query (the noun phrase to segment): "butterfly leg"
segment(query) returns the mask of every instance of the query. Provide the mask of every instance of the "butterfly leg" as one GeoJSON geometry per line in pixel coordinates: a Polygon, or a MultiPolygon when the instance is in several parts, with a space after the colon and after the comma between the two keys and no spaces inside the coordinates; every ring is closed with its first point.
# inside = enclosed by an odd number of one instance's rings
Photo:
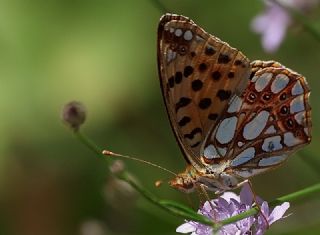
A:
{"type": "Polygon", "coordinates": [[[257,199],[255,191],[253,190],[253,186],[250,180],[248,179],[247,179],[243,181],[238,184],[237,187],[240,187],[247,183],[248,184],[253,196],[253,199],[255,203],[265,222],[268,230],[269,227],[269,224],[267,219],[265,215],[263,213],[261,209],[261,207],[258,202],[257,199]]]}
{"type": "Polygon", "coordinates": [[[214,206],[212,203],[208,193],[207,188],[204,184],[200,184],[196,187],[200,200],[200,202],[203,204],[207,201],[209,204],[212,210],[213,220],[215,223],[216,219],[215,213],[214,206]]]}

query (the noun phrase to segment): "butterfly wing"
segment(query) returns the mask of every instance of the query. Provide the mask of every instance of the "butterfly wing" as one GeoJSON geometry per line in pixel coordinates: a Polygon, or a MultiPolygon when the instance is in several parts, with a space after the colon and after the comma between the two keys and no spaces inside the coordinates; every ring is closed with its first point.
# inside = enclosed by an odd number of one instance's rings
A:
{"type": "Polygon", "coordinates": [[[309,103],[310,90],[305,78],[301,75],[287,68],[276,62],[270,61],[267,62],[257,61],[252,62],[253,77],[248,87],[241,96],[237,96],[231,101],[220,122],[208,138],[204,146],[203,153],[205,162],[210,165],[219,163],[229,161],[229,166],[226,170],[240,177],[247,178],[259,173],[266,171],[279,165],[285,161],[289,155],[311,141],[311,109],[309,103]]]}
{"type": "Polygon", "coordinates": [[[251,69],[249,60],[240,52],[219,39],[207,33],[188,18],[181,16],[170,14],[166,14],[161,18],[158,29],[158,67],[161,86],[163,96],[170,122],[176,138],[185,156],[186,160],[195,167],[203,168],[203,164],[199,161],[200,157],[200,148],[208,133],[221,117],[221,115],[231,98],[235,95],[240,95],[248,85],[251,69]]]}

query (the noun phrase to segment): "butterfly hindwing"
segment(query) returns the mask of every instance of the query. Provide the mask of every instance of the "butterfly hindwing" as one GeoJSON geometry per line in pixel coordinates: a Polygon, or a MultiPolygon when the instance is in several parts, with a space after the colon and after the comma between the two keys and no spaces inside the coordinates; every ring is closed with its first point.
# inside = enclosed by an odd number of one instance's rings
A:
{"type": "Polygon", "coordinates": [[[242,94],[243,90],[247,87],[251,71],[251,66],[249,60],[240,52],[219,39],[207,33],[188,18],[171,14],[167,14],[162,17],[159,24],[158,33],[158,63],[161,86],[164,99],[171,124],[179,144],[186,158],[195,167],[204,167],[200,160],[200,149],[208,133],[216,124],[220,119],[224,110],[233,96],[242,94]]]}
{"type": "Polygon", "coordinates": [[[214,164],[229,161],[230,166],[225,170],[241,177],[246,178],[278,166],[285,161],[290,154],[305,145],[311,141],[311,109],[309,103],[309,98],[310,90],[306,81],[303,76],[287,68],[276,62],[268,61],[269,62],[256,61],[252,62],[253,76],[248,86],[241,96],[237,96],[233,98],[225,112],[220,122],[212,131],[204,145],[204,156],[203,160],[208,164],[214,164]]]}

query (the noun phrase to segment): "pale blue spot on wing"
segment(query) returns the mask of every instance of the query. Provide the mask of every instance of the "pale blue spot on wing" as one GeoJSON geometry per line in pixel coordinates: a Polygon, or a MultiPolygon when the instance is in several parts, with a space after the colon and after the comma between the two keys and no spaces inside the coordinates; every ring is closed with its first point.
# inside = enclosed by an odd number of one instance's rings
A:
{"type": "Polygon", "coordinates": [[[212,145],[207,146],[204,150],[204,157],[208,159],[218,158],[220,157],[218,153],[216,148],[212,145]]]}
{"type": "Polygon", "coordinates": [[[237,96],[236,97],[235,95],[233,99],[231,99],[229,107],[227,111],[228,112],[230,113],[237,112],[239,111],[242,104],[242,100],[237,96]]]}
{"type": "Polygon", "coordinates": [[[255,89],[259,92],[261,92],[269,83],[273,75],[272,73],[263,73],[257,80],[255,83],[255,89]]]}
{"type": "Polygon", "coordinates": [[[227,118],[222,121],[219,125],[216,134],[215,138],[222,144],[225,144],[231,141],[234,135],[237,123],[237,117],[233,117],[235,116],[228,118],[227,118]]]}
{"type": "Polygon", "coordinates": [[[253,147],[249,147],[251,148],[248,148],[243,151],[231,161],[231,166],[238,166],[249,161],[250,160],[255,156],[255,148],[253,147]]]}
{"type": "Polygon", "coordinates": [[[270,152],[279,150],[283,148],[282,144],[280,143],[281,139],[281,136],[275,136],[271,137],[264,139],[263,146],[262,144],[262,149],[266,152],[270,152]]]}
{"type": "Polygon", "coordinates": [[[269,112],[265,111],[261,111],[261,112],[257,114],[255,118],[250,122],[246,124],[243,130],[243,137],[248,140],[252,140],[259,136],[265,127],[269,117],[269,112]]]}
{"type": "Polygon", "coordinates": [[[303,94],[304,91],[302,86],[300,82],[301,81],[297,81],[295,85],[293,86],[292,91],[292,95],[298,95],[303,94]]]}
{"type": "Polygon", "coordinates": [[[274,156],[266,158],[262,158],[259,162],[258,165],[261,166],[270,166],[278,164],[284,161],[287,157],[287,155],[282,155],[278,156],[274,156]]]}
{"type": "Polygon", "coordinates": [[[304,110],[305,110],[304,103],[304,97],[305,96],[301,95],[297,97],[291,101],[290,106],[290,113],[295,113],[300,112],[304,110]]]}
{"type": "Polygon", "coordinates": [[[289,82],[289,80],[288,76],[287,76],[283,74],[278,74],[275,78],[271,86],[271,91],[276,94],[277,93],[278,93],[286,87],[289,82]]]}
{"type": "Polygon", "coordinates": [[[299,139],[294,136],[292,132],[286,132],[284,135],[284,144],[289,147],[297,145],[302,143],[302,140],[299,139]]]}

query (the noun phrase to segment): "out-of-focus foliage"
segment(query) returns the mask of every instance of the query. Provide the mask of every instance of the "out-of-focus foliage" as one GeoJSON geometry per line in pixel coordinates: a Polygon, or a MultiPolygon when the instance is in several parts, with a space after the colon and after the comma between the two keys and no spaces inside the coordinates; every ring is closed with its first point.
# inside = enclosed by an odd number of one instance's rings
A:
{"type": "MultiPolygon", "coordinates": [[[[0,145],[1,156],[0,161],[0,234],[11,235],[52,235],[77,234],[86,235],[115,234],[175,234],[175,229],[182,221],[155,207],[132,191],[128,186],[109,176],[106,161],[98,158],[73,138],[72,134],[61,122],[59,117],[62,106],[71,100],[78,100],[84,102],[88,111],[87,120],[83,128],[99,145],[113,151],[128,154],[154,162],[177,172],[185,168],[185,163],[173,136],[166,115],[159,87],[156,59],[156,33],[158,21],[163,12],[151,1],[72,1],[52,0],[42,1],[2,0],[0,4],[0,131],[2,138],[0,145]]],[[[241,50],[251,59],[274,59],[306,76],[312,90],[311,99],[313,110],[313,144],[294,155],[284,167],[255,178],[253,182],[256,192],[267,200],[292,192],[319,181],[320,177],[319,138],[319,101],[320,83],[319,76],[320,44],[298,25],[291,29],[278,52],[271,56],[264,53],[257,35],[250,31],[250,21],[264,7],[260,1],[209,1],[161,1],[172,12],[188,16],[208,31],[241,50]]],[[[274,226],[269,234],[299,234],[303,233],[316,234],[320,226],[320,201],[310,200],[291,207],[292,216],[274,226]]],[[[170,178],[167,173],[139,163],[127,161],[125,166],[143,185],[160,197],[188,202],[186,196],[164,185],[158,189],[154,187],[154,180],[170,178]]],[[[319,10],[312,17],[314,23],[320,26],[319,10]]]]}

